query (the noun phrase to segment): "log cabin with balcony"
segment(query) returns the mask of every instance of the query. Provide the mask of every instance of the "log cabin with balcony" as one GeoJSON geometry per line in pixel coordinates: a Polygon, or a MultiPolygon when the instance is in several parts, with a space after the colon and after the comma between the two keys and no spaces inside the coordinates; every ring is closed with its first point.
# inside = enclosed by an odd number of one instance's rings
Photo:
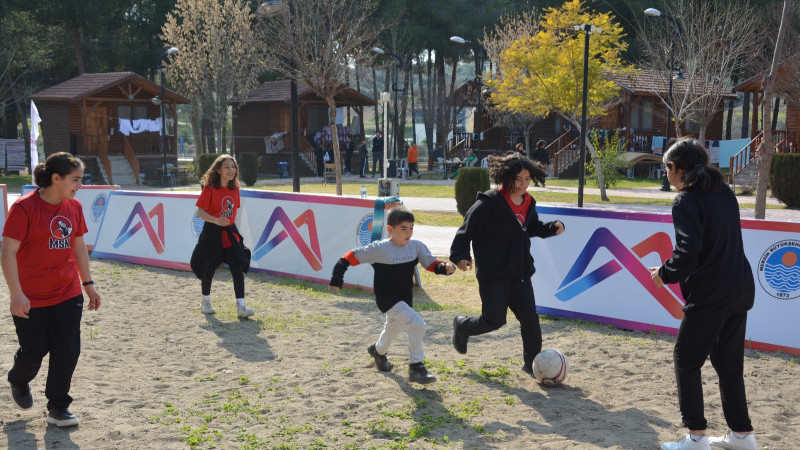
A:
{"type": "MultiPolygon", "coordinates": [[[[280,80],[262,83],[246,95],[233,101],[233,135],[235,152],[253,152],[266,157],[264,169],[274,173],[279,162],[291,162],[290,80],[280,80]]],[[[323,141],[330,139],[328,123],[329,119],[327,101],[319,96],[304,82],[297,81],[300,144],[301,174],[313,175],[316,169],[313,142],[316,135],[323,141]]],[[[335,98],[337,109],[342,108],[337,127],[342,158],[345,153],[343,144],[345,135],[354,135],[357,139],[364,136],[363,120],[365,107],[374,106],[376,101],[350,87],[345,87],[335,98]]],[[[358,152],[354,152],[354,162],[358,152]]]]}
{"type": "MultiPolygon", "coordinates": [[[[155,180],[160,178],[160,171],[163,167],[164,155],[161,145],[161,119],[160,106],[153,101],[161,92],[160,85],[132,72],[83,74],[38,92],[30,97],[36,104],[42,120],[41,126],[46,155],[58,152],[69,152],[81,158],[87,166],[87,172],[92,174],[96,184],[137,184],[149,178],[155,180]]],[[[177,168],[177,105],[190,103],[188,99],[166,88],[164,93],[167,163],[177,168]]]]}

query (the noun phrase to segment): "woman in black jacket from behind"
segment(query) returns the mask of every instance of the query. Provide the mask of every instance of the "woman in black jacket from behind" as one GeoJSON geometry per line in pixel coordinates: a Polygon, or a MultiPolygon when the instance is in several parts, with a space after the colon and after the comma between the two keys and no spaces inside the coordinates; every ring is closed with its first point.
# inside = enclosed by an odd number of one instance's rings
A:
{"type": "Polygon", "coordinates": [[[510,152],[503,156],[489,156],[489,165],[492,177],[499,188],[478,194],[476,203],[469,209],[451,245],[450,260],[462,270],[471,269],[470,242],[475,252],[475,266],[482,306],[482,315],[473,317],[455,316],[453,324],[454,329],[453,344],[459,353],[466,354],[469,336],[479,335],[498,329],[506,323],[507,309],[511,309],[520,323],[523,343],[523,370],[532,375],[532,363],[535,356],[541,351],[542,339],[531,279],[535,270],[530,250],[530,237],[550,237],[564,232],[564,225],[559,221],[544,223],[540,221],[535,206],[535,201],[527,191],[532,179],[543,183],[546,174],[542,166],[515,152],[510,152]]]}
{"type": "Polygon", "coordinates": [[[743,375],[743,364],[747,311],[753,307],[755,287],[752,271],[744,253],[738,202],[730,188],[723,182],[721,173],[715,168],[708,166],[708,153],[699,141],[686,139],[673,144],[663,157],[669,180],[679,191],[672,208],[676,242],[672,257],[659,268],[652,268],[652,279],[659,288],[664,284],[679,283],[686,304],[674,348],[674,360],[680,410],[683,422],[690,432],[678,441],[663,444],[662,449],[710,448],[708,444],[725,448],[756,449],[756,444],[747,408],[743,375]],[[708,356],[718,375],[723,412],[730,430],[724,437],[706,438],[701,369],[708,356]]]}

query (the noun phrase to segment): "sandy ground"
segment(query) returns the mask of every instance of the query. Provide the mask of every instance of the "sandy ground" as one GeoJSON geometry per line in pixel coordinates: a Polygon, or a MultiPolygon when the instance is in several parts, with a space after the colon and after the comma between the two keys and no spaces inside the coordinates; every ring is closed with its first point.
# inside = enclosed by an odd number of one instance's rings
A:
{"type": "MultiPolygon", "coordinates": [[[[382,329],[382,317],[368,293],[351,290],[333,296],[319,286],[260,274],[247,275],[248,304],[258,311],[253,320],[235,320],[230,275],[220,270],[211,294],[219,314],[207,317],[199,311],[199,282],[189,273],[97,260],[91,266],[104,303],[99,312],[84,312],[82,355],[73,381],[71,410],[81,418],[81,425],[64,431],[44,423],[46,361],[32,388],[36,403],[30,411],[13,408],[7,386],[0,389],[1,446],[14,449],[201,448],[449,448],[546,449],[607,448],[648,449],[681,436],[671,356],[673,336],[632,332],[579,322],[542,317],[545,347],[558,348],[570,359],[570,373],[564,386],[544,389],[519,369],[521,354],[518,322],[510,316],[508,325],[495,333],[471,340],[467,356],[458,355],[451,346],[451,321],[455,313],[480,308],[471,273],[445,278],[425,274],[425,289],[415,289],[419,308],[428,325],[425,341],[428,365],[440,380],[426,387],[407,382],[406,338],[402,335],[388,353],[396,368],[387,374],[377,372],[365,350],[382,329]]],[[[745,376],[752,416],[761,448],[792,449],[800,439],[800,411],[797,406],[800,370],[795,357],[746,351],[745,376]]],[[[704,374],[709,431],[718,434],[725,431],[714,372],[707,364],[704,374]]],[[[7,306],[0,309],[0,374],[8,370],[17,342],[7,306]]],[[[0,305],[7,305],[8,293],[2,281],[0,305]]]]}

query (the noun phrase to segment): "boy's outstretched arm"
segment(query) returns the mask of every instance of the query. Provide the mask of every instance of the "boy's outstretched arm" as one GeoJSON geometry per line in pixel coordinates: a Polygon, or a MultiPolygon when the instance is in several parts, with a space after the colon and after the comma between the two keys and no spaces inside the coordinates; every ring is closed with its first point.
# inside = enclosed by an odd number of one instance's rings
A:
{"type": "Polygon", "coordinates": [[[337,291],[341,289],[343,285],[343,277],[348,267],[352,265],[358,265],[359,261],[355,257],[353,251],[350,251],[338,260],[333,269],[331,280],[330,280],[328,289],[337,291]]]}

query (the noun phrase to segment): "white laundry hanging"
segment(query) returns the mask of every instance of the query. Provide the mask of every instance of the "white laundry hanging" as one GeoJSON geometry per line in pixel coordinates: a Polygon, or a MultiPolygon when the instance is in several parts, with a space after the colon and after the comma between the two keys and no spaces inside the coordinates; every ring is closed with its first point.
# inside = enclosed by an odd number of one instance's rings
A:
{"type": "Polygon", "coordinates": [[[131,134],[137,134],[147,132],[156,132],[161,133],[161,118],[154,119],[137,119],[133,120],[127,119],[119,119],[119,132],[124,135],[127,136],[131,134]]]}

